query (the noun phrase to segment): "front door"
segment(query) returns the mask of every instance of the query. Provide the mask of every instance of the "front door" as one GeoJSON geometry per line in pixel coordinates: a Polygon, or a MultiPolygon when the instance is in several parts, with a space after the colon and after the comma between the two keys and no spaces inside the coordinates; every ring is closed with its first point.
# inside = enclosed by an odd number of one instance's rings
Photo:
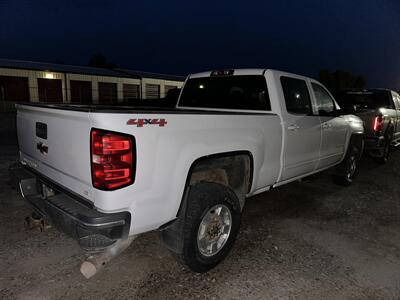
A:
{"type": "Polygon", "coordinates": [[[337,116],[337,106],[334,100],[327,91],[326,89],[319,84],[312,82],[311,84],[316,104],[318,114],[321,122],[322,134],[322,140],[320,152],[320,162],[318,165],[318,169],[324,168],[333,165],[341,160],[345,152],[346,134],[348,129],[347,122],[344,118],[337,116]]]}
{"type": "Polygon", "coordinates": [[[312,172],[316,168],[319,158],[319,152],[321,141],[321,126],[319,117],[313,115],[310,95],[306,81],[302,79],[282,76],[281,83],[284,95],[286,107],[286,111],[281,111],[284,119],[285,145],[284,144],[283,168],[281,180],[286,180],[312,172]]]}

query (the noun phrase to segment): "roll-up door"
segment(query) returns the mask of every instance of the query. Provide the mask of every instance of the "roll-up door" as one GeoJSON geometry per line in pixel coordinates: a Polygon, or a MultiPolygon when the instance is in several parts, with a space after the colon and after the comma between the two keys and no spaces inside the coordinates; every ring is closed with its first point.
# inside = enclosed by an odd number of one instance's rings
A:
{"type": "Polygon", "coordinates": [[[146,99],[156,99],[160,98],[160,85],[154,84],[146,84],[146,99]]]}
{"type": "Polygon", "coordinates": [[[92,86],[90,81],[83,81],[71,80],[70,83],[71,99],[71,103],[86,104],[91,104],[92,102],[92,86]]]}
{"type": "Polygon", "coordinates": [[[117,101],[117,84],[115,83],[111,83],[99,82],[98,85],[99,99],[99,103],[102,104],[109,104],[116,103],[117,101]]]}
{"type": "Polygon", "coordinates": [[[38,87],[39,101],[44,102],[61,102],[63,101],[62,92],[62,81],[59,79],[50,79],[38,78],[38,87]]]}
{"type": "Polygon", "coordinates": [[[139,85],[135,84],[123,84],[123,97],[125,101],[133,100],[134,99],[139,99],[140,97],[139,85]]]}

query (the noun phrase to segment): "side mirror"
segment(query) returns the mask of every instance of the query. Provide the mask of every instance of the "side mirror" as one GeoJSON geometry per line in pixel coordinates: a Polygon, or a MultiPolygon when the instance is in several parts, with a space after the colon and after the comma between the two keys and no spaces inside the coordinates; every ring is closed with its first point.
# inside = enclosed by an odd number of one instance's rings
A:
{"type": "Polygon", "coordinates": [[[341,109],[337,109],[333,111],[334,116],[337,117],[338,117],[344,114],[344,111],[341,109]]]}
{"type": "Polygon", "coordinates": [[[353,106],[346,106],[342,107],[340,111],[343,113],[341,114],[353,114],[357,112],[357,106],[355,105],[351,105],[353,106]]]}

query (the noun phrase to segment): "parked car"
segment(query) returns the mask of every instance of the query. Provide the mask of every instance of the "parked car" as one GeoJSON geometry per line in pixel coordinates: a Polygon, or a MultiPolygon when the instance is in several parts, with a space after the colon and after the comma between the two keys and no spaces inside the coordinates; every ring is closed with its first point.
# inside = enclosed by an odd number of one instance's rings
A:
{"type": "MultiPolygon", "coordinates": [[[[11,170],[20,178],[20,186],[23,196],[36,210],[53,224],[76,239],[85,250],[98,251],[108,257],[118,252],[126,240],[145,232],[159,229],[162,242],[194,272],[204,272],[216,266],[229,252],[239,231],[241,214],[246,198],[335,166],[334,181],[346,186],[352,182],[363,147],[363,123],[357,116],[343,115],[334,99],[324,86],[313,79],[280,71],[259,69],[239,69],[199,73],[189,76],[181,92],[177,106],[173,109],[144,110],[140,108],[30,104],[17,105],[17,118],[20,164],[11,170]]],[[[105,264],[96,263],[94,267],[105,264]]]]}
{"type": "Polygon", "coordinates": [[[387,163],[390,151],[390,145],[398,145],[400,137],[400,97],[398,93],[392,90],[380,89],[363,89],[361,90],[351,90],[340,93],[338,97],[338,101],[342,108],[349,113],[353,113],[360,117],[364,122],[365,126],[365,143],[366,151],[370,153],[379,163],[387,163]]]}

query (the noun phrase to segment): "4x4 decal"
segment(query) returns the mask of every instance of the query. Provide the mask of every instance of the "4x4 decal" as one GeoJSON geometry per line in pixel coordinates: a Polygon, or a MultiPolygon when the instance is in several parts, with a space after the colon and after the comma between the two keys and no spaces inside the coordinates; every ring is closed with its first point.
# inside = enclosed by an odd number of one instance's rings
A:
{"type": "Polygon", "coordinates": [[[135,125],[138,127],[142,127],[146,125],[157,125],[160,127],[164,127],[167,123],[166,119],[129,119],[126,124],[129,125],[135,125]]]}

